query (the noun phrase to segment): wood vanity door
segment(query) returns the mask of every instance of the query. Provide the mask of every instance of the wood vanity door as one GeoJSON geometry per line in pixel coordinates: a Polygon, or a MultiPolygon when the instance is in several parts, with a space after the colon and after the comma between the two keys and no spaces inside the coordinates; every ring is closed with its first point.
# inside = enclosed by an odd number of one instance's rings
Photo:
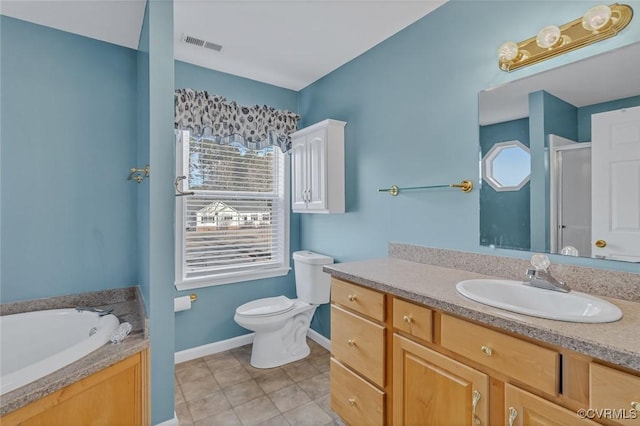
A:
{"type": "Polygon", "coordinates": [[[562,426],[571,425],[596,426],[599,424],[591,420],[580,417],[577,411],[573,411],[565,408],[506,383],[505,388],[505,408],[507,411],[505,415],[505,424],[509,426],[562,426]]]}
{"type": "Polygon", "coordinates": [[[482,373],[398,335],[394,335],[393,398],[393,424],[400,425],[439,426],[444,425],[457,426],[488,425],[488,407],[489,377],[482,373]],[[479,396],[474,404],[474,395],[477,391],[479,396]]]}

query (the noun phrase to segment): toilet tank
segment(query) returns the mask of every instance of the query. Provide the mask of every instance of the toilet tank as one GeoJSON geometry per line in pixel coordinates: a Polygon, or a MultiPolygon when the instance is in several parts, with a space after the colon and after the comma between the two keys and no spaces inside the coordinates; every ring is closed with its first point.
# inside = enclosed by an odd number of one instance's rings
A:
{"type": "Polygon", "coordinates": [[[306,302],[313,304],[320,304],[329,303],[330,299],[330,275],[322,271],[323,265],[332,264],[334,258],[308,251],[298,251],[293,253],[293,257],[295,270],[295,277],[297,297],[306,302]]]}

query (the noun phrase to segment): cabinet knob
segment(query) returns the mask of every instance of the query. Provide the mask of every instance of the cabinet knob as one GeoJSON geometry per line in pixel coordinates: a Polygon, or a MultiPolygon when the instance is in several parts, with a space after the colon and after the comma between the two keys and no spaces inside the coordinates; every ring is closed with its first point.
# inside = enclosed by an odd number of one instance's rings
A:
{"type": "Polygon", "coordinates": [[[348,296],[348,300],[352,302],[354,302],[356,300],[356,296],[352,294],[349,294],[348,296]]]}
{"type": "Polygon", "coordinates": [[[630,405],[631,405],[632,409],[637,410],[635,411],[640,411],[640,402],[636,401],[632,401],[630,405]]]}
{"type": "Polygon", "coordinates": [[[472,415],[474,423],[474,424],[479,425],[481,424],[481,420],[477,414],[478,404],[481,398],[481,394],[478,390],[474,390],[472,393],[472,415]]]}
{"type": "Polygon", "coordinates": [[[508,412],[508,425],[510,426],[514,426],[516,418],[517,418],[518,414],[517,410],[513,407],[509,407],[508,412]]]}
{"type": "Polygon", "coordinates": [[[595,246],[599,248],[603,248],[607,246],[607,244],[605,240],[598,240],[595,242],[595,246]]]}
{"type": "Polygon", "coordinates": [[[349,397],[348,402],[350,406],[355,406],[356,404],[356,400],[354,398],[350,398],[349,397]]]}
{"type": "Polygon", "coordinates": [[[356,346],[356,343],[354,339],[349,339],[347,342],[349,346],[353,347],[356,346]]]}
{"type": "Polygon", "coordinates": [[[405,315],[403,318],[403,321],[409,324],[413,322],[413,318],[409,315],[405,315]]]}
{"type": "Polygon", "coordinates": [[[492,357],[492,348],[488,346],[482,346],[481,348],[481,352],[485,355],[490,357],[491,355],[492,357]]]}

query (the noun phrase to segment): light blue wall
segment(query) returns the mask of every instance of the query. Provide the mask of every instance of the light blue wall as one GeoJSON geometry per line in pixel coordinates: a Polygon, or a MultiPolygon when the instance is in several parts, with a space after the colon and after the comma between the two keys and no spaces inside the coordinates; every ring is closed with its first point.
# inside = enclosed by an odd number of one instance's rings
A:
{"type": "Polygon", "coordinates": [[[578,133],[577,120],[577,108],[570,104],[544,91],[529,93],[529,118],[531,169],[531,251],[547,252],[550,248],[550,185],[548,139],[548,135],[553,134],[573,140],[577,140],[578,133]]]}
{"type": "MultiPolygon", "coordinates": [[[[480,190],[480,244],[486,246],[493,245],[497,247],[524,250],[529,250],[530,246],[530,183],[528,182],[518,191],[497,191],[483,181],[480,190]]],[[[480,151],[480,158],[483,158],[496,143],[516,140],[529,148],[529,118],[524,118],[480,127],[479,133],[480,151]]]]}
{"type": "Polygon", "coordinates": [[[2,218],[1,301],[6,302],[123,287],[136,284],[138,255],[136,240],[136,184],[125,180],[129,168],[136,164],[136,51],[1,16],[1,176],[2,218]]]}
{"type": "MultiPolygon", "coordinates": [[[[347,213],[343,215],[304,215],[301,220],[301,247],[335,256],[338,261],[343,261],[386,256],[389,241],[477,252],[489,252],[479,245],[479,190],[466,195],[455,190],[411,191],[393,197],[376,191],[394,184],[401,186],[451,183],[466,179],[479,180],[478,118],[477,97],[480,90],[640,40],[640,26],[633,24],[616,37],[545,62],[509,73],[501,72],[497,67],[496,48],[506,40],[520,41],[530,37],[545,25],[572,21],[595,3],[574,1],[556,2],[519,1],[450,1],[421,20],[301,91],[299,111],[306,125],[329,117],[346,121],[346,195],[347,213]]],[[[585,259],[569,259],[553,256],[554,261],[586,264],[625,270],[638,266],[585,259]]],[[[529,257],[531,253],[497,250],[490,253],[518,257],[529,257]]],[[[323,308],[320,319],[324,329],[328,329],[329,309],[323,308]]],[[[627,2],[640,11],[639,1],[627,2]]]]}
{"type": "MultiPolygon", "coordinates": [[[[149,120],[150,109],[149,90],[149,8],[146,7],[138,46],[137,59],[137,153],[135,167],[143,167],[149,164],[150,139],[149,134],[150,129],[149,120]]],[[[149,180],[144,180],[137,186],[137,238],[139,250],[138,275],[138,280],[147,313],[150,309],[151,291],[149,261],[149,248],[150,234],[149,218],[150,214],[149,205],[149,180]]]]}
{"type": "MultiPolygon", "coordinates": [[[[176,351],[190,348],[238,336],[250,332],[235,323],[233,319],[235,308],[244,303],[257,298],[274,296],[283,294],[290,297],[295,297],[295,284],[292,270],[286,277],[282,277],[196,289],[184,292],[176,292],[175,296],[193,293],[198,294],[198,300],[190,310],[176,313],[176,351]]],[[[281,109],[297,112],[297,93],[286,89],[176,61],[175,66],[175,88],[188,88],[203,90],[224,96],[228,99],[245,105],[265,104],[281,109]]],[[[299,215],[291,214],[291,251],[299,250],[299,215]]]]}
{"type": "Polygon", "coordinates": [[[149,41],[149,163],[151,167],[150,177],[148,181],[149,189],[149,238],[148,242],[150,299],[149,304],[149,322],[151,346],[151,385],[152,391],[151,410],[151,418],[153,425],[174,417],[174,375],[175,319],[173,310],[174,242],[174,189],[173,182],[175,178],[174,141],[173,125],[174,109],[173,9],[173,0],[149,0],[147,4],[149,41]]]}

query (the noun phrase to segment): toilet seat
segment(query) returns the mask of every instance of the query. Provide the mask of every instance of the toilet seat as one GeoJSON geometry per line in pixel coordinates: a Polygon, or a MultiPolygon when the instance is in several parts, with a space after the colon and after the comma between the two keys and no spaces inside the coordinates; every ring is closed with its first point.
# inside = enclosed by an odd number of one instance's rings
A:
{"type": "Polygon", "coordinates": [[[284,296],[278,296],[276,297],[271,297],[259,299],[243,304],[236,309],[236,314],[245,317],[266,317],[281,314],[289,311],[294,308],[294,301],[284,296]]]}

